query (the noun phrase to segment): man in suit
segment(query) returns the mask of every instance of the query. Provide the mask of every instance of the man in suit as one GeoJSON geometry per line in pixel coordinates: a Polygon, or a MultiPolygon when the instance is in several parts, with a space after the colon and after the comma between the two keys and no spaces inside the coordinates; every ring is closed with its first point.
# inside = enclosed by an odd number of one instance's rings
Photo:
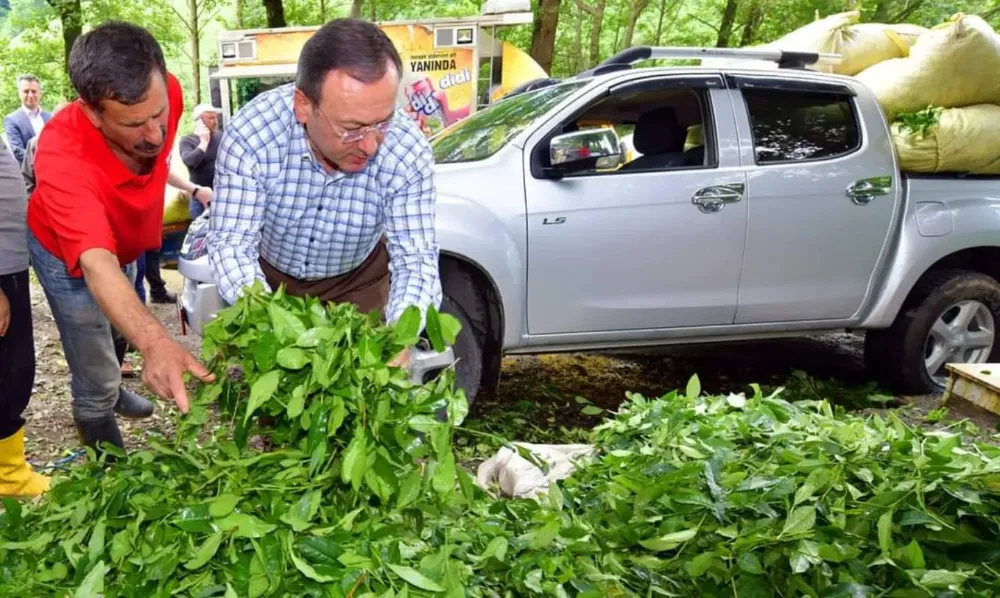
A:
{"type": "Polygon", "coordinates": [[[18,88],[22,106],[7,116],[4,121],[4,128],[7,134],[10,147],[19,165],[23,163],[25,152],[29,141],[40,133],[43,126],[51,119],[51,114],[42,110],[40,106],[42,92],[39,80],[34,75],[26,74],[18,78],[18,88]]]}

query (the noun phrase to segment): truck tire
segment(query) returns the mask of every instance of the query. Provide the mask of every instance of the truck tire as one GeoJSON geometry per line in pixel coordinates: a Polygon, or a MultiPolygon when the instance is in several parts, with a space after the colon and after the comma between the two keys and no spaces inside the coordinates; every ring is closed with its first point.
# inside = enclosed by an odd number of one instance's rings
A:
{"type": "Polygon", "coordinates": [[[895,393],[916,395],[943,392],[948,376],[944,363],[982,363],[995,360],[1000,354],[1000,341],[997,337],[997,326],[1000,322],[1000,282],[989,276],[969,270],[946,270],[929,276],[916,287],[893,325],[886,331],[869,331],[866,336],[866,362],[871,369],[881,370],[881,378],[895,393]]]}
{"type": "Polygon", "coordinates": [[[461,327],[453,348],[457,359],[455,367],[456,379],[456,385],[463,390],[471,406],[480,389],[483,366],[483,348],[474,334],[473,320],[464,308],[447,294],[442,299],[441,312],[450,314],[459,320],[461,327]]]}

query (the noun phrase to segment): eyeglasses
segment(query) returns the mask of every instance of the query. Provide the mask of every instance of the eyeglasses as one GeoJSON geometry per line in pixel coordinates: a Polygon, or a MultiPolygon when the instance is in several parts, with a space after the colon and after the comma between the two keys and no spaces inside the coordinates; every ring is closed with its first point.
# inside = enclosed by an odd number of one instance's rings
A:
{"type": "Polygon", "coordinates": [[[370,131],[378,135],[385,135],[391,126],[394,118],[394,115],[381,122],[351,130],[339,130],[339,127],[333,123],[322,108],[317,105],[317,111],[320,112],[330,128],[336,133],[340,135],[340,139],[342,143],[347,144],[359,142],[365,138],[370,131]]]}

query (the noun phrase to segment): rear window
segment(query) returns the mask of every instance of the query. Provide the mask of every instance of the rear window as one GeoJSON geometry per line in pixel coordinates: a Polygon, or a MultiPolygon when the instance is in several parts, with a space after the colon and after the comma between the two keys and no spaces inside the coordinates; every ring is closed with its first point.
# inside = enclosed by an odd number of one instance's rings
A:
{"type": "Polygon", "coordinates": [[[819,91],[797,91],[762,89],[744,89],[743,94],[748,110],[752,130],[756,164],[770,164],[831,159],[855,152],[861,146],[861,135],[853,100],[849,95],[819,91]]]}

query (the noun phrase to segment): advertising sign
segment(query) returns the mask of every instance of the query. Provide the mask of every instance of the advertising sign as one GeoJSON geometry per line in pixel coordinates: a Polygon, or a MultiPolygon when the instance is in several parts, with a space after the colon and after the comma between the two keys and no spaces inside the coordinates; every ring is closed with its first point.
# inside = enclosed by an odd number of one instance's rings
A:
{"type": "Polygon", "coordinates": [[[473,28],[469,28],[468,38],[463,38],[459,29],[457,43],[468,42],[470,47],[434,48],[432,28],[418,25],[386,25],[381,27],[393,42],[400,54],[403,64],[403,76],[400,94],[400,104],[420,125],[425,134],[430,135],[469,115],[472,110],[474,101],[474,79],[476,72],[474,65],[473,28]]]}

